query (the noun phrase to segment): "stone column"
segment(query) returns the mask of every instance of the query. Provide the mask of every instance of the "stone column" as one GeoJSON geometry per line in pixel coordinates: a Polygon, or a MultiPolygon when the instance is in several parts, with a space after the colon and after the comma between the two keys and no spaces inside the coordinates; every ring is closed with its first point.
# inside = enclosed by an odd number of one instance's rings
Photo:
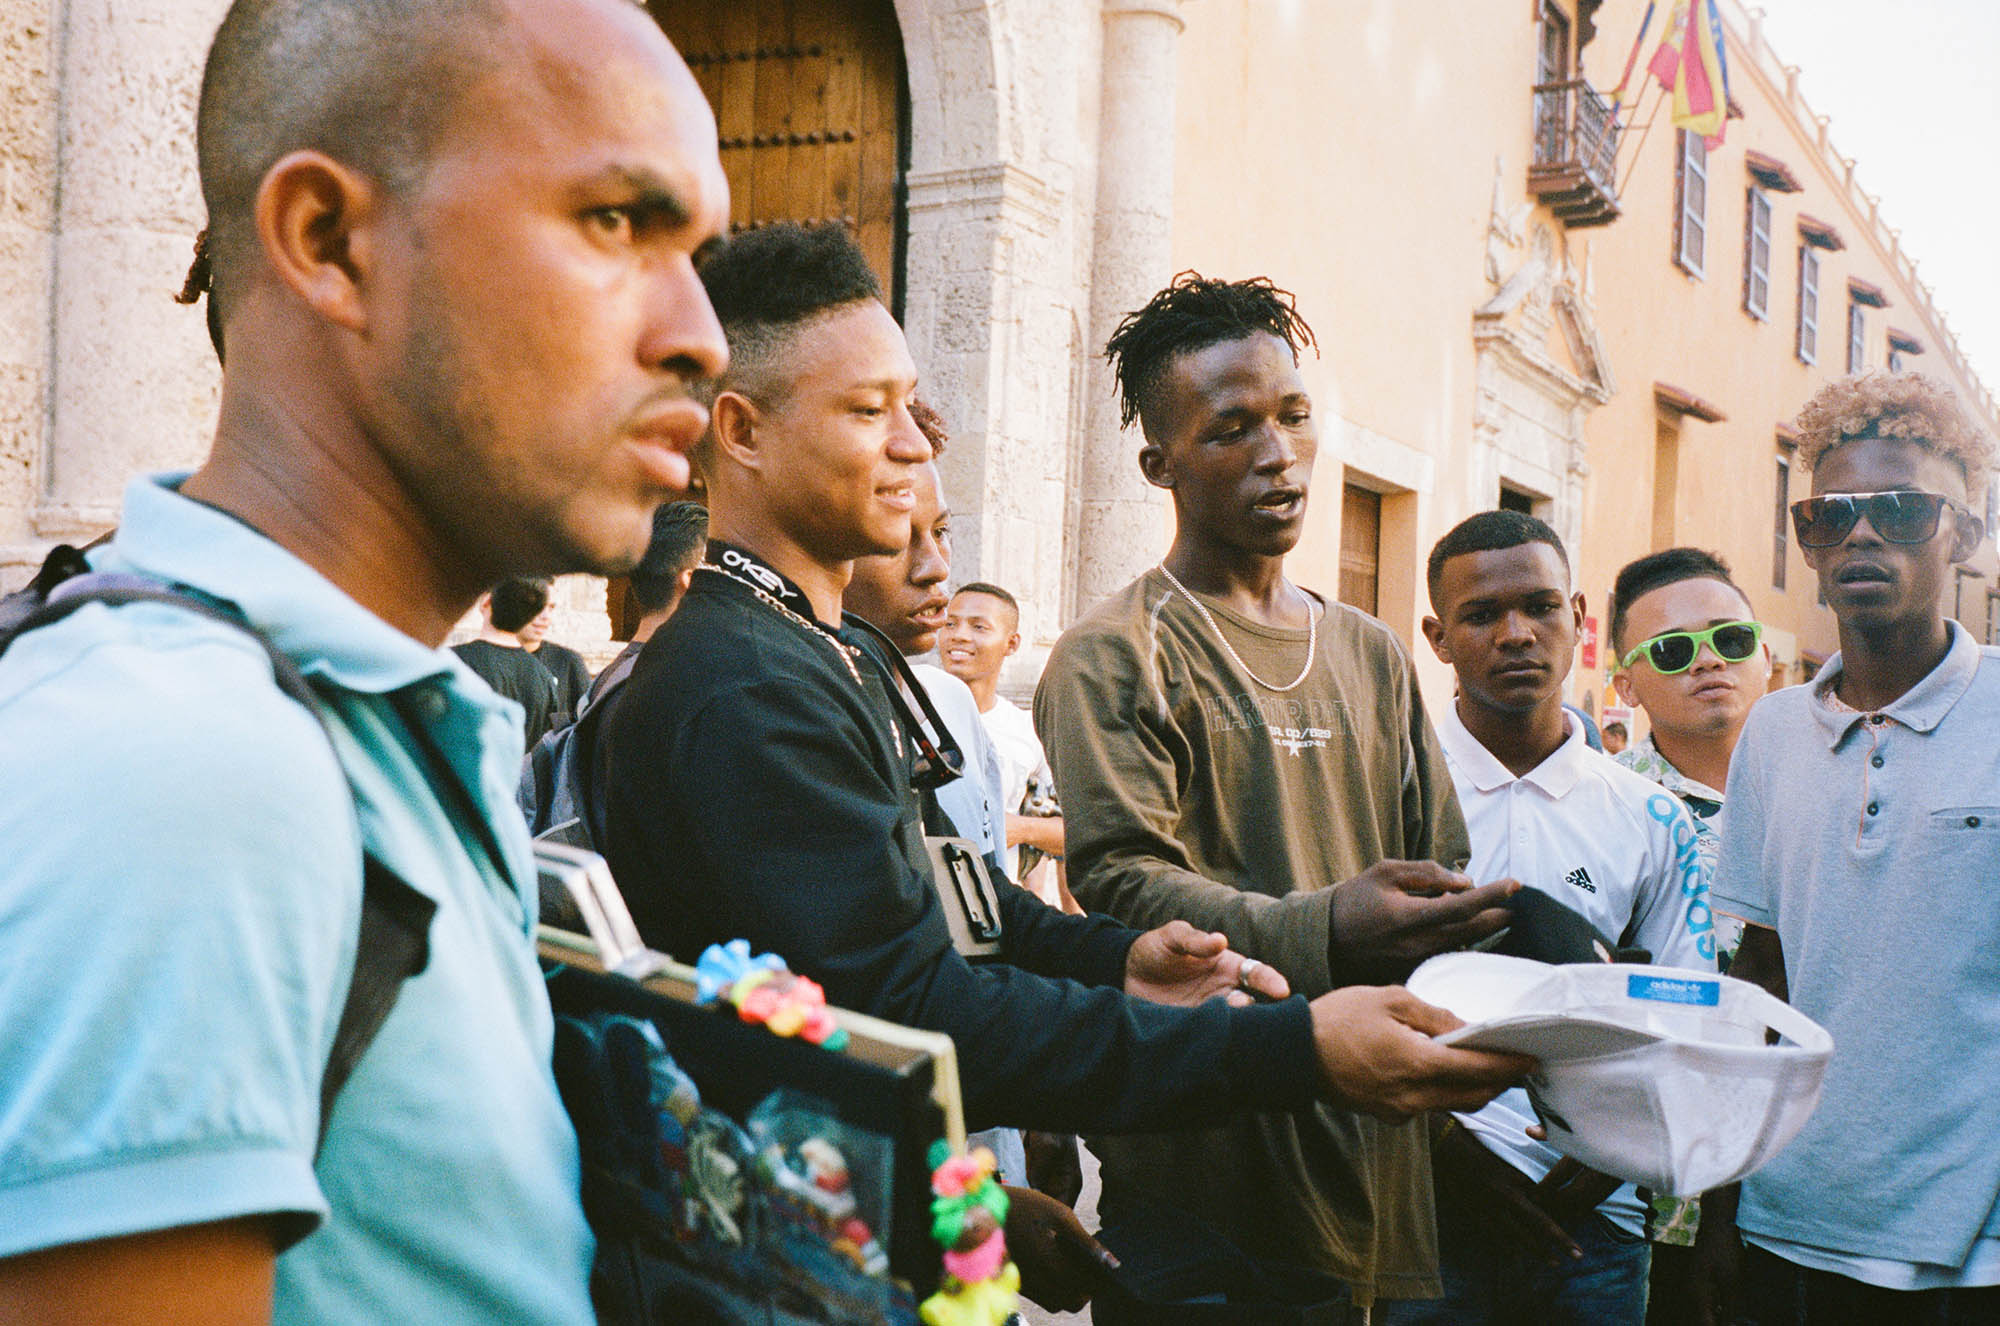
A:
{"type": "Polygon", "coordinates": [[[96,533],[115,522],[122,487],[132,475],[146,470],[191,465],[205,453],[213,431],[219,374],[199,310],[173,303],[191,259],[193,237],[205,222],[195,171],[194,122],[202,65],[228,0],[68,0],[59,35],[58,184],[51,307],[53,329],[47,437],[36,468],[33,532],[48,540],[96,533]]]}
{"type": "Polygon", "coordinates": [[[0,594],[13,589],[30,575],[40,551],[29,524],[35,493],[35,468],[45,442],[48,373],[51,358],[50,317],[55,222],[58,31],[61,19],[59,0],[10,0],[0,7],[0,594]]]}
{"type": "Polygon", "coordinates": [[[1088,329],[1085,426],[1078,469],[1081,486],[1080,519],[1070,618],[1130,581],[1163,552],[1165,496],[1144,481],[1137,466],[1139,431],[1120,428],[1115,390],[1100,351],[1121,317],[1142,304],[1168,280],[1171,257],[1177,39],[1183,27],[1176,0],[1104,0],[1101,110],[1088,329]]]}

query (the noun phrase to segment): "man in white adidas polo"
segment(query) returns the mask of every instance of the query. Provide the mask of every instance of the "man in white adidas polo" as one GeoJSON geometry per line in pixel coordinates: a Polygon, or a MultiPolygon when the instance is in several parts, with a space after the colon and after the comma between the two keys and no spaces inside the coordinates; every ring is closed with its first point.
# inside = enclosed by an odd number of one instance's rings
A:
{"type": "MultiPolygon", "coordinates": [[[[1676,797],[1587,747],[1582,729],[1563,711],[1562,695],[1584,610],[1559,539],[1545,523],[1519,512],[1479,512],[1448,533],[1431,554],[1427,575],[1434,613],[1422,626],[1434,651],[1457,675],[1459,696],[1438,713],[1437,728],[1472,841],[1472,878],[1512,877],[1584,918],[1606,949],[1637,946],[1660,964],[1714,970],[1714,929],[1692,824],[1676,797]]],[[[1642,1205],[1634,1189],[1569,1163],[1524,1132],[1536,1117],[1519,1088],[1448,1126],[1434,1153],[1445,1299],[1401,1306],[1392,1323],[1521,1321],[1640,1325],[1644,1321],[1649,1260],[1642,1205]]],[[[1517,906],[1516,931],[1530,928],[1534,915],[1517,906]]]]}

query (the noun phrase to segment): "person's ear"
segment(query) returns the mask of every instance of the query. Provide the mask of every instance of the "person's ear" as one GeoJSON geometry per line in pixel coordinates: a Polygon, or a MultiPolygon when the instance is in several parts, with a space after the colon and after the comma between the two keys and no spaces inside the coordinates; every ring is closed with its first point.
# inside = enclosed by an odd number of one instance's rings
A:
{"type": "Polygon", "coordinates": [[[1169,457],[1165,448],[1149,440],[1139,451],[1139,464],[1143,476],[1151,485],[1164,489],[1172,489],[1175,485],[1175,478],[1169,457]]]}
{"type": "Polygon", "coordinates": [[[1621,668],[1614,674],[1612,679],[1615,692],[1626,707],[1637,709],[1639,705],[1629,671],[1621,668]]]}
{"type": "Polygon", "coordinates": [[[1421,623],[1421,631],[1438,659],[1449,666],[1453,663],[1444,624],[1435,616],[1425,616],[1421,623]]]}
{"type": "Polygon", "coordinates": [[[1956,515],[1954,522],[1954,538],[1951,561],[1955,563],[1967,561],[1974,555],[1985,532],[1983,519],[1968,510],[1956,515]]]}
{"type": "Polygon", "coordinates": [[[756,433],[760,415],[755,403],[740,393],[726,390],[720,393],[711,407],[711,429],[717,453],[744,468],[754,470],[761,468],[761,457],[756,433]]]}
{"type": "Polygon", "coordinates": [[[1571,595],[1571,604],[1573,611],[1573,629],[1580,638],[1586,616],[1586,597],[1580,590],[1571,595]]]}
{"type": "Polygon", "coordinates": [[[1003,657],[1010,657],[1016,653],[1021,643],[1021,638],[1018,629],[1009,634],[1003,657]]]}
{"type": "Polygon", "coordinates": [[[253,201],[253,218],[266,262],[290,291],[316,313],[348,331],[365,332],[368,327],[368,299],[383,256],[384,195],[376,184],[321,152],[301,149],[280,158],[264,175],[253,201]]]}
{"type": "Polygon", "coordinates": [[[676,587],[675,599],[677,600],[687,592],[691,585],[694,566],[689,566],[676,574],[676,587]]]}

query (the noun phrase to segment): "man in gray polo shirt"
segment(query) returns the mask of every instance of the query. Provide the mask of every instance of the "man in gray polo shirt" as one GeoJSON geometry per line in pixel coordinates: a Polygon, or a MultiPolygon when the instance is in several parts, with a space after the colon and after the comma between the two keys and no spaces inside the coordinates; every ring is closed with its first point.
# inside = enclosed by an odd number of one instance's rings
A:
{"type": "Polygon", "coordinates": [[[2000,1068],[2000,649],[1983,648],[1938,609],[1954,563],[1970,556],[1984,532],[1968,501],[1984,491],[1992,444],[1972,430],[1948,391],[1921,377],[1872,374],[1828,384],[1801,412],[1799,457],[1813,472],[1813,496],[1792,506],[1799,542],[1838,621],[1841,649],[1812,685],[1775,693],[1754,708],[1732,761],[1726,789],[1729,809],[1713,892],[1715,907],[1749,922],[1732,974],[1762,982],[1832,1031],[1836,1048],[1817,1112],[1781,1156],[1741,1185],[1743,1315],[1759,1323],[1992,1321],[2000,1318],[2000,1112],[1992,1103],[2000,1068]]]}

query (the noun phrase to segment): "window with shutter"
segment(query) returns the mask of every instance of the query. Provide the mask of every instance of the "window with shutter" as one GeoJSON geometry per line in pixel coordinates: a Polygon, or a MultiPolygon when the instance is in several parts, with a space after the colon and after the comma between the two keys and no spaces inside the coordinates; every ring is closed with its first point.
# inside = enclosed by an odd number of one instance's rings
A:
{"type": "Polygon", "coordinates": [[[1799,284],[1797,346],[1797,358],[1809,365],[1817,362],[1817,335],[1819,304],[1819,260],[1812,244],[1802,244],[1799,249],[1799,284]]]}
{"type": "Polygon", "coordinates": [[[1772,582],[1774,589],[1783,590],[1786,586],[1789,525],[1789,489],[1790,457],[1782,447],[1776,458],[1775,490],[1774,556],[1772,582]]]}
{"type": "Polygon", "coordinates": [[[1747,197],[1743,294],[1744,309],[1760,320],[1768,319],[1771,246],[1771,206],[1765,193],[1760,188],[1752,187],[1747,190],[1747,197]]]}
{"type": "Polygon", "coordinates": [[[1866,366],[1865,314],[1859,301],[1851,300],[1848,315],[1847,373],[1852,374],[1861,372],[1866,366]]]}
{"type": "Polygon", "coordinates": [[[1679,134],[1680,151],[1677,157],[1677,218],[1675,230],[1675,263],[1697,278],[1705,273],[1706,146],[1700,135],[1681,130],[1679,134]]]}

